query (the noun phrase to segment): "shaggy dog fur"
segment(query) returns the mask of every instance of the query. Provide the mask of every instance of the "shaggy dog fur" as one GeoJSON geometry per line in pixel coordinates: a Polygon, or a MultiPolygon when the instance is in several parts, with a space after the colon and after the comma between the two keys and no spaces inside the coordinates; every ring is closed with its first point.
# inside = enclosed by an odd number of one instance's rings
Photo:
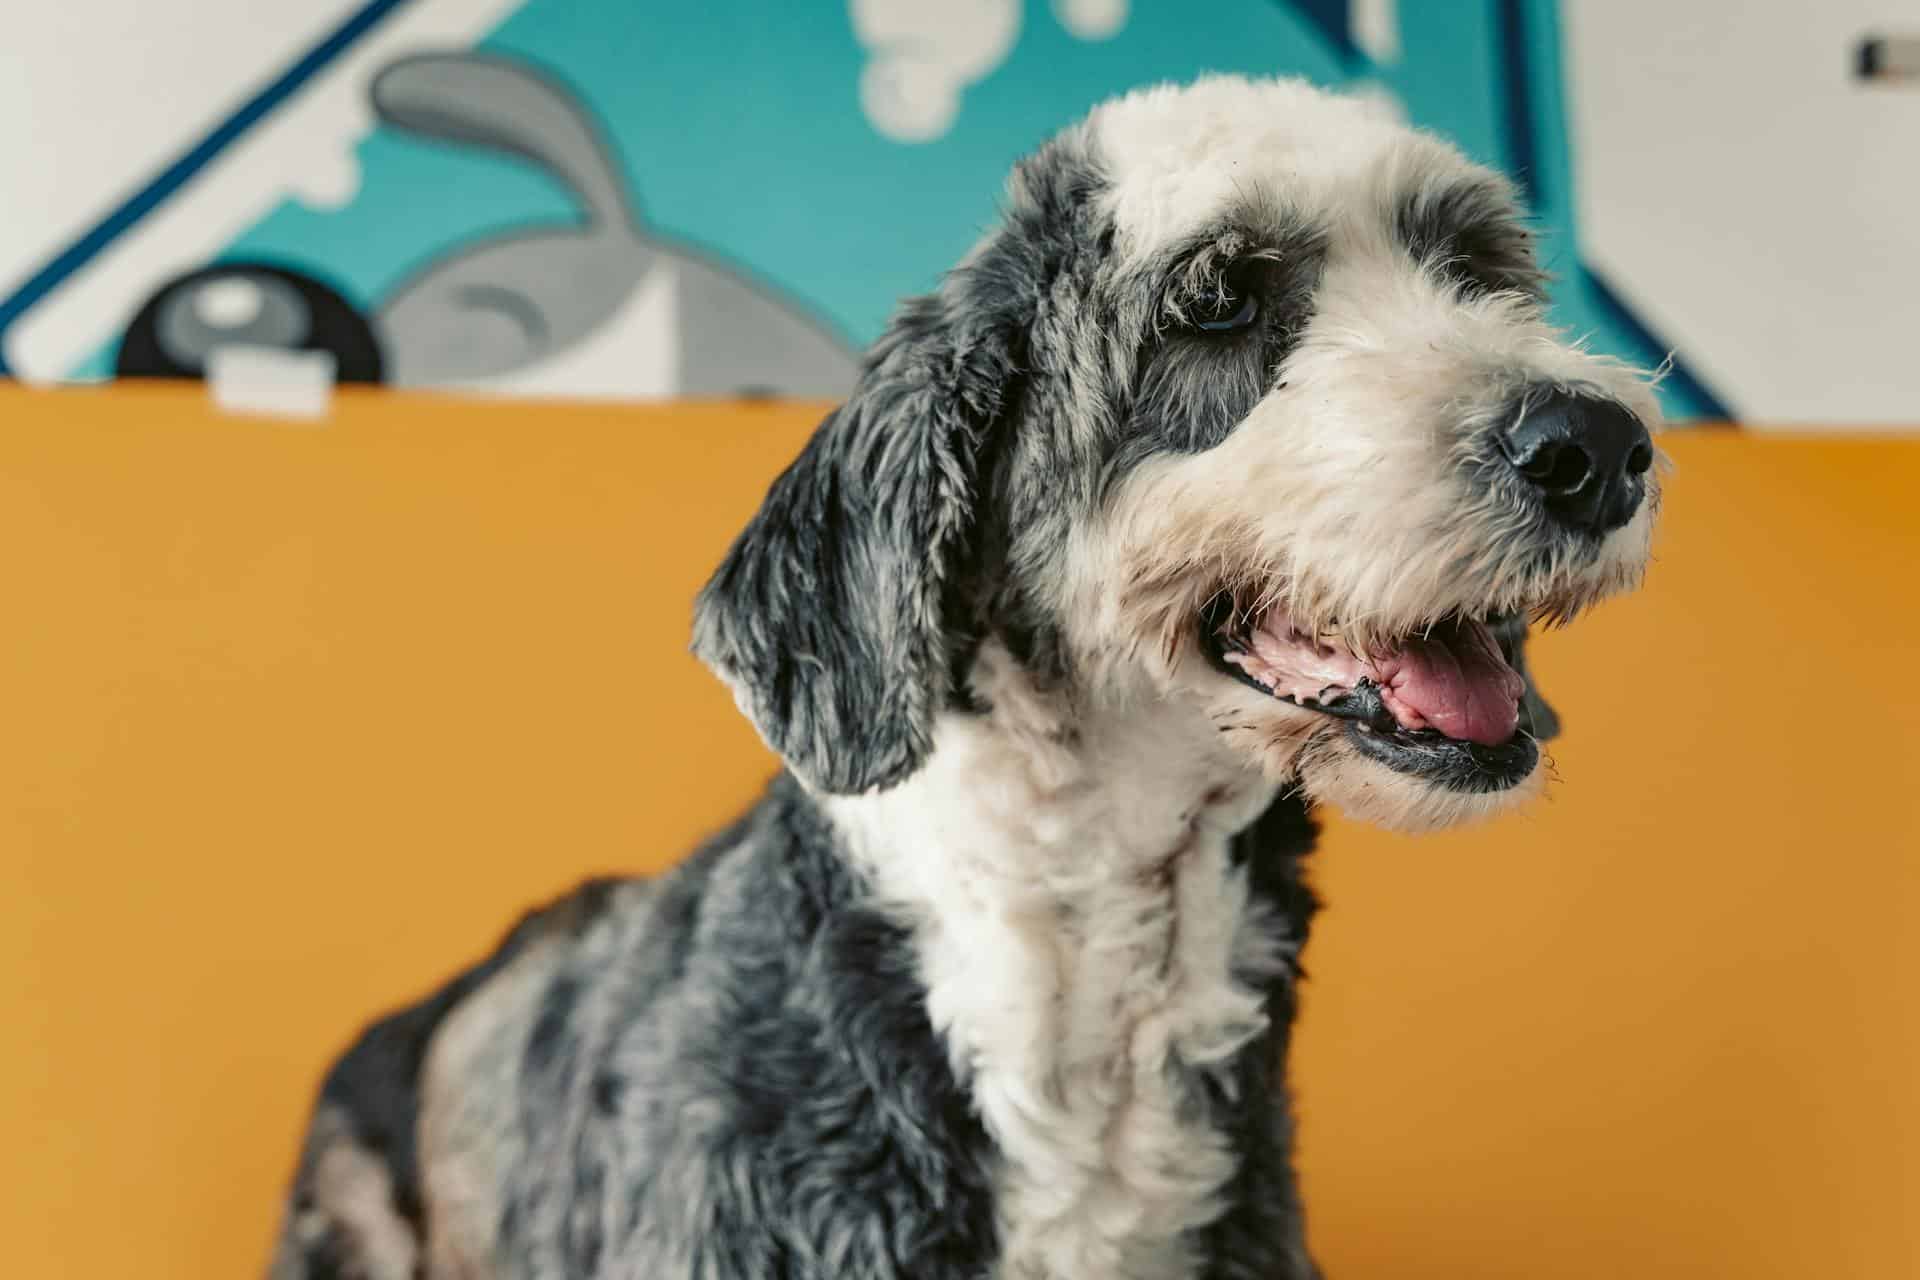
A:
{"type": "Polygon", "coordinates": [[[1545,323],[1532,243],[1505,181],[1366,105],[1293,83],[1216,78],[1111,101],[1018,166],[1000,223],[931,295],[907,302],[871,353],[858,387],[779,480],[696,604],[695,644],[787,766],[746,817],[659,881],[596,882],[525,920],[486,961],[425,1002],[373,1025],[327,1077],[293,1191],[276,1277],[633,1277],[717,1280],[1246,1279],[1313,1276],[1292,1172],[1283,1062],[1312,899],[1300,875],[1317,801],[1402,829],[1442,826],[1516,805],[1537,788],[1547,712],[1525,684],[1520,649],[1528,619],[1563,621],[1642,574],[1658,489],[1646,379],[1570,345],[1545,323]]]}

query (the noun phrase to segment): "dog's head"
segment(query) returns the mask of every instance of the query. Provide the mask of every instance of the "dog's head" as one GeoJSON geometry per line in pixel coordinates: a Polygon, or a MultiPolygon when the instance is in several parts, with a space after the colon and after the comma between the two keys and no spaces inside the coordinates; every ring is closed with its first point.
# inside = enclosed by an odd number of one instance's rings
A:
{"type": "Polygon", "coordinates": [[[1010,652],[1032,682],[1085,709],[1146,700],[1169,716],[1211,723],[1208,742],[1353,812],[1397,826],[1433,826],[1500,806],[1535,786],[1551,715],[1527,687],[1520,652],[1529,619],[1564,620],[1642,575],[1658,491],[1648,427],[1658,410],[1642,376],[1570,345],[1542,319],[1542,279],[1527,229],[1505,180],[1369,106],[1295,83],[1216,78],[1124,96],[1058,136],[1012,174],[1003,220],[931,295],[907,302],[871,353],[858,389],[781,478],[698,602],[694,648],[725,677],[764,736],[808,784],[833,793],[888,787],[929,755],[937,715],[978,709],[968,675],[984,641],[1010,652]]]}

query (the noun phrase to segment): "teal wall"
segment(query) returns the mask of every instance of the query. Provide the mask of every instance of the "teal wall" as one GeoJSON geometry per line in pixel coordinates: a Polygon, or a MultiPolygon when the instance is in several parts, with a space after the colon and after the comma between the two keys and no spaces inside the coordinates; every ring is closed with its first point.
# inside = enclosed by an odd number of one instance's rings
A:
{"type": "MultiPolygon", "coordinates": [[[[1077,40],[1036,1],[1026,6],[1018,39],[1003,61],[967,90],[951,131],[933,141],[904,144],[881,135],[862,112],[857,85],[865,57],[845,4],[815,0],[707,0],[700,4],[607,0],[529,0],[481,42],[480,49],[531,61],[568,85],[603,126],[650,228],[703,248],[818,318],[855,347],[874,338],[898,296],[926,288],[990,222],[1002,178],[1013,159],[1100,99],[1132,86],[1210,71],[1299,74],[1330,85],[1367,80],[1391,90],[1414,121],[1448,135],[1475,157],[1516,171],[1533,196],[1548,266],[1557,275],[1557,318],[1601,348],[1650,365],[1669,354],[1580,264],[1561,84],[1555,0],[1402,0],[1398,7],[1400,55],[1377,67],[1344,38],[1348,7],[1339,0],[1135,0],[1124,26],[1108,40],[1077,40]]],[[[288,200],[237,237],[221,257],[286,262],[330,282],[357,305],[369,308],[421,265],[472,239],[577,216],[570,196],[535,167],[491,152],[424,142],[378,127],[357,148],[363,180],[345,207],[319,211],[288,200]]],[[[1662,389],[1676,417],[1715,413],[1713,395],[1688,377],[1684,364],[1662,389]]],[[[116,343],[111,334],[79,375],[109,370],[116,343]]]]}

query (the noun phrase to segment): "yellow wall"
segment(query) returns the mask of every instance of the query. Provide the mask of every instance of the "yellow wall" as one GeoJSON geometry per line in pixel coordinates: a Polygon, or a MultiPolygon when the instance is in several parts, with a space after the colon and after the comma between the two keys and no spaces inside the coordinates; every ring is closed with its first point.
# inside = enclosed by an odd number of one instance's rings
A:
{"type": "MultiPolygon", "coordinates": [[[[311,1090],[326,1059],[370,1012],[418,993],[487,946],[515,909],[590,872],[661,868],[747,799],[770,765],[724,692],[683,654],[689,598],[816,415],[796,407],[554,408],[347,395],[323,428],[215,418],[195,389],[120,387],[107,392],[0,393],[0,1104],[0,1271],[9,1276],[249,1275],[263,1259],[311,1090]]],[[[1537,646],[1537,667],[1569,724],[1550,801],[1488,830],[1411,843],[1335,822],[1317,862],[1329,908],[1315,937],[1299,1062],[1306,1180],[1318,1248],[1335,1278],[1920,1278],[1920,600],[1920,442],[1815,442],[1708,435],[1674,439],[1668,516],[1650,589],[1537,646]]]]}

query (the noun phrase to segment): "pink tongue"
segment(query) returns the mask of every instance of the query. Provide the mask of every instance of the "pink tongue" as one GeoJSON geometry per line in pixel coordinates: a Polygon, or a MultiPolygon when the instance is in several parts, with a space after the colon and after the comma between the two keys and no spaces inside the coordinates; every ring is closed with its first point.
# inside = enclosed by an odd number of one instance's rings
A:
{"type": "Polygon", "coordinates": [[[1489,629],[1477,622],[1469,622],[1422,639],[1409,640],[1404,648],[1378,665],[1385,704],[1404,728],[1433,727],[1447,737],[1495,746],[1510,739],[1518,725],[1518,702],[1524,690],[1524,680],[1505,662],[1489,629]]]}

